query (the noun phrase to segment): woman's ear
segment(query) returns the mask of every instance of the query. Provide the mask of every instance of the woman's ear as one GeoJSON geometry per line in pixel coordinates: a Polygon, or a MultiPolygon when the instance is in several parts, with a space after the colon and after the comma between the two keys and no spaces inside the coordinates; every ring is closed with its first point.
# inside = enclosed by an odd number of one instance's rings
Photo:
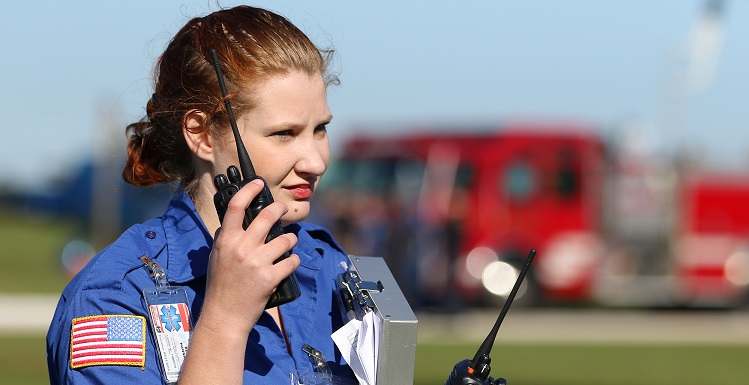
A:
{"type": "Polygon", "coordinates": [[[214,149],[211,137],[208,133],[207,121],[208,121],[207,115],[203,112],[198,110],[191,110],[184,114],[182,125],[182,131],[188,146],[193,153],[199,158],[208,161],[213,162],[214,149]]]}

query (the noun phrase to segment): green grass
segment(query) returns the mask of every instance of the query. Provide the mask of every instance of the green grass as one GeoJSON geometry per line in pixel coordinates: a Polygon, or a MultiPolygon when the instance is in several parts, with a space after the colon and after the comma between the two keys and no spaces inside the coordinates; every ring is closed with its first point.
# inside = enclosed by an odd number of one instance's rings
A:
{"type": "Polygon", "coordinates": [[[30,385],[39,384],[49,384],[45,354],[45,345],[44,336],[14,336],[0,335],[0,385],[7,385],[26,384],[30,385]]]}
{"type": "MultiPolygon", "coordinates": [[[[509,384],[538,385],[686,385],[695,384],[728,385],[747,384],[749,376],[749,346],[694,345],[573,345],[533,344],[529,345],[496,345],[492,352],[492,375],[506,378],[509,384]]],[[[472,358],[478,346],[452,345],[418,345],[417,350],[415,377],[415,385],[443,384],[453,365],[464,358],[472,358]]]]}
{"type": "MultiPolygon", "coordinates": [[[[749,346],[699,345],[634,345],[497,344],[492,351],[494,376],[503,376],[513,385],[677,385],[704,384],[719,385],[748,384],[749,346]]],[[[68,279],[59,264],[60,253],[66,243],[77,237],[77,227],[73,222],[29,220],[24,216],[0,212],[0,293],[60,293],[68,279]]],[[[0,384],[48,384],[43,335],[13,336],[0,334],[0,384]]],[[[417,349],[414,385],[442,385],[455,362],[473,356],[479,344],[420,344],[417,349]]]]}
{"type": "Polygon", "coordinates": [[[65,244],[76,237],[77,226],[72,222],[57,220],[44,220],[23,215],[4,212],[0,212],[0,293],[59,293],[67,282],[68,278],[61,267],[60,260],[61,253],[65,244]]]}
{"type": "MultiPolygon", "coordinates": [[[[746,364],[749,360],[749,346],[699,345],[596,345],[514,344],[495,346],[492,352],[492,376],[501,375],[508,379],[509,384],[538,385],[701,385],[746,385],[749,374],[746,364]]],[[[43,336],[0,336],[0,385],[23,384],[48,384],[43,336]]],[[[417,347],[414,385],[439,385],[443,384],[453,365],[464,358],[470,358],[475,353],[476,345],[433,345],[422,344],[417,347]]]]}

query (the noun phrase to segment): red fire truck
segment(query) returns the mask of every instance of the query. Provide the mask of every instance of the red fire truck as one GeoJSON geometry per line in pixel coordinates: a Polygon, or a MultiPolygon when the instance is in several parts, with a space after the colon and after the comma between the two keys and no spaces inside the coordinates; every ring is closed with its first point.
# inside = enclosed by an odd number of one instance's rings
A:
{"type": "Polygon", "coordinates": [[[733,305],[742,298],[749,280],[749,254],[744,250],[749,236],[749,176],[722,178],[692,174],[638,155],[629,155],[604,140],[600,132],[582,124],[558,124],[520,122],[503,124],[499,129],[449,131],[413,129],[398,135],[356,136],[345,142],[322,185],[324,203],[318,213],[326,218],[349,253],[383,255],[412,302],[418,305],[482,304],[510,291],[521,262],[533,247],[538,253],[519,302],[531,303],[560,302],[595,302],[610,305],[733,305]]]}

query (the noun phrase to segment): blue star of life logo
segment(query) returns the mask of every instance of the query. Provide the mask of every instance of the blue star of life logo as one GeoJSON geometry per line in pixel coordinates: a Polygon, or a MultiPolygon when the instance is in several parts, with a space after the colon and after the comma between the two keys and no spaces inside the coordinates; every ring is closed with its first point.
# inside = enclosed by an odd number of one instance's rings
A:
{"type": "Polygon", "coordinates": [[[168,331],[178,331],[182,328],[180,324],[181,320],[178,313],[176,308],[172,305],[162,306],[160,319],[164,326],[168,331]]]}

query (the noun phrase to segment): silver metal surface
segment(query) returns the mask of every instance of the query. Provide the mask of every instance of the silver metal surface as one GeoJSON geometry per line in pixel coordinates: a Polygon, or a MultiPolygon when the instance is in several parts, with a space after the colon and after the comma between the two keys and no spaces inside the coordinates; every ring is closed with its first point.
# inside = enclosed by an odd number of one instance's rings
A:
{"type": "Polygon", "coordinates": [[[371,257],[349,256],[352,266],[358,273],[362,281],[375,283],[380,282],[381,291],[369,290],[368,294],[374,304],[376,314],[383,320],[379,351],[377,374],[377,385],[413,385],[418,320],[407,301],[384,260],[379,257],[371,257]]]}

